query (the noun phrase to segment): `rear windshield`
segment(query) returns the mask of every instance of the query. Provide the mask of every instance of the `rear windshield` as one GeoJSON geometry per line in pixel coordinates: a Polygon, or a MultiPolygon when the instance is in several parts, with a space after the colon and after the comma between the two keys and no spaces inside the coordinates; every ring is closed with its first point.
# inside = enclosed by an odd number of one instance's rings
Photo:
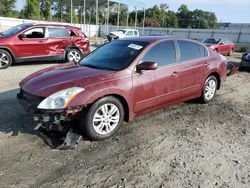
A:
{"type": "Polygon", "coordinates": [[[146,46],[148,43],[144,42],[130,41],[116,40],[101,47],[93,52],[81,61],[80,64],[81,66],[85,66],[98,69],[109,70],[117,70],[115,71],[121,70],[129,66],[130,64],[146,46]]]}
{"type": "Polygon", "coordinates": [[[10,36],[14,35],[19,32],[27,28],[33,24],[22,24],[17,26],[16,26],[9,29],[1,33],[0,35],[5,36],[10,36]]]}

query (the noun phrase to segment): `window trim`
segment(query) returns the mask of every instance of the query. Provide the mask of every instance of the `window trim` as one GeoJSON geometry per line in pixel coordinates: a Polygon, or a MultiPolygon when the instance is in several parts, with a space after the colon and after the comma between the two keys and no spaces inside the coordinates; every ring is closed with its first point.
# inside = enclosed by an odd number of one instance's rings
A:
{"type": "MultiPolygon", "coordinates": [[[[44,37],[42,38],[24,38],[22,39],[29,40],[35,40],[40,39],[38,40],[47,39],[46,34],[46,27],[40,26],[36,26],[38,27],[27,28],[27,30],[23,31],[22,34],[24,34],[29,31],[33,29],[35,29],[39,28],[43,29],[44,33],[44,37]]],[[[20,34],[17,35],[17,36],[18,37],[20,34]]]]}
{"type": "MultiPolygon", "coordinates": [[[[185,63],[187,63],[191,61],[195,61],[204,59],[209,57],[210,55],[210,51],[209,53],[208,47],[196,41],[191,41],[187,39],[176,39],[176,43],[178,50],[177,48],[179,56],[178,62],[182,64],[185,63]],[[207,56],[205,56],[193,59],[182,61],[181,62],[181,57],[180,48],[178,42],[179,41],[184,41],[193,43],[201,46],[204,47],[207,52],[207,56]]],[[[200,53],[201,53],[201,49],[199,48],[200,49],[200,53]]]]}

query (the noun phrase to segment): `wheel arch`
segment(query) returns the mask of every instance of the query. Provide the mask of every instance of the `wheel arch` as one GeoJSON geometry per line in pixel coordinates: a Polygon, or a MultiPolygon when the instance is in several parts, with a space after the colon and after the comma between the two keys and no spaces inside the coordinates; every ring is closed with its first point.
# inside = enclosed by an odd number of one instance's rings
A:
{"type": "Polygon", "coordinates": [[[0,49],[3,50],[7,51],[11,56],[12,58],[12,62],[13,62],[17,61],[15,60],[15,56],[13,52],[10,48],[2,46],[0,46],[0,49]]]}
{"type": "Polygon", "coordinates": [[[217,86],[217,90],[219,90],[221,85],[221,80],[220,76],[218,72],[213,72],[209,74],[206,79],[211,76],[215,76],[217,80],[218,84],[217,86]]]}

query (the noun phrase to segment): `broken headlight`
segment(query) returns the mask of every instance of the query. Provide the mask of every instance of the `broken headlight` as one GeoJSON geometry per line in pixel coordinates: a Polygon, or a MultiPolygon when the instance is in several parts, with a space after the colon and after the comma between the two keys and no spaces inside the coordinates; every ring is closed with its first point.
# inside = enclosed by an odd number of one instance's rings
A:
{"type": "Polygon", "coordinates": [[[55,93],[46,98],[39,104],[37,108],[40,109],[62,109],[66,108],[72,99],[74,99],[75,96],[81,92],[84,91],[84,88],[77,87],[73,87],[71,88],[65,89],[55,93]]]}

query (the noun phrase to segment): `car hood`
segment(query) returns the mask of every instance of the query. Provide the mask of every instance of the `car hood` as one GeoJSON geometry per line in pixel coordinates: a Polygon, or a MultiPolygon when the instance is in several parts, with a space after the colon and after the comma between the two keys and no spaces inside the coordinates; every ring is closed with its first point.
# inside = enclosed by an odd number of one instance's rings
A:
{"type": "Polygon", "coordinates": [[[115,72],[113,71],[102,70],[90,68],[73,64],[72,62],[67,64],[50,67],[34,73],[30,75],[20,82],[20,87],[25,91],[36,96],[47,97],[52,94],[61,90],[66,89],[72,87],[80,87],[85,88],[90,85],[105,81],[110,79],[114,77],[115,72]]]}
{"type": "Polygon", "coordinates": [[[124,35],[123,32],[119,31],[115,31],[113,32],[109,32],[112,34],[118,36],[123,36],[124,35]]]}

